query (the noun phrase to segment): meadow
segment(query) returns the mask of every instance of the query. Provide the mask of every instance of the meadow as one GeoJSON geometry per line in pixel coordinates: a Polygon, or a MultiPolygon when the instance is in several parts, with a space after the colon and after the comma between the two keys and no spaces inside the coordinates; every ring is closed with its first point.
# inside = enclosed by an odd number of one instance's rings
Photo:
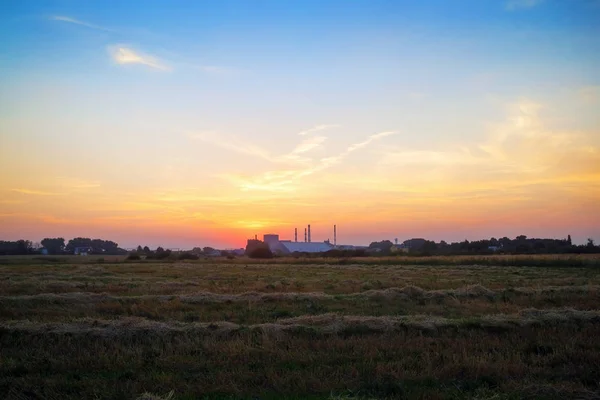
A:
{"type": "Polygon", "coordinates": [[[326,259],[281,258],[265,261],[245,259],[205,259],[196,261],[126,262],[123,257],[6,257],[0,259],[0,398],[7,399],[200,399],[529,399],[600,398],[600,260],[597,256],[528,256],[326,259]]]}

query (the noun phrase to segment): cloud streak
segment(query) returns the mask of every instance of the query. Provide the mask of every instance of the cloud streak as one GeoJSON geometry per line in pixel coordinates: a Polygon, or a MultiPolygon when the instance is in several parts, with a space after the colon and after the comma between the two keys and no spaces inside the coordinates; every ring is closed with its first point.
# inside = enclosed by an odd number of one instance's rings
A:
{"type": "Polygon", "coordinates": [[[65,193],[48,192],[44,191],[34,190],[19,188],[15,188],[13,189],[9,189],[13,192],[14,192],[27,195],[44,196],[59,196],[67,194],[65,193]]]}
{"type": "Polygon", "coordinates": [[[187,134],[188,138],[205,142],[221,148],[233,151],[237,153],[244,154],[264,159],[273,162],[277,162],[276,158],[270,156],[269,152],[257,146],[246,143],[235,137],[229,137],[225,138],[214,131],[205,131],[196,133],[188,132],[187,134]]]}
{"type": "MultiPolygon", "coordinates": [[[[289,192],[295,190],[294,183],[299,180],[323,171],[340,163],[351,154],[363,148],[380,139],[396,134],[394,131],[386,131],[368,136],[365,140],[350,145],[342,152],[332,156],[322,158],[318,160],[307,159],[313,166],[307,168],[283,170],[268,171],[253,177],[243,176],[226,176],[230,181],[238,186],[242,191],[248,191],[289,192]]],[[[299,148],[302,152],[311,150],[324,141],[325,137],[317,137],[310,141],[305,141],[296,147],[296,153],[299,148]]],[[[283,157],[289,157],[295,153],[293,152],[283,157]]]]}
{"type": "Polygon", "coordinates": [[[340,125],[338,124],[320,124],[322,125],[317,125],[309,129],[297,133],[301,136],[307,135],[316,132],[324,130],[329,129],[340,127],[340,125]]]}
{"type": "Polygon", "coordinates": [[[114,30],[93,24],[78,20],[77,19],[65,16],[51,16],[49,19],[51,20],[65,22],[82,26],[92,29],[108,32],[114,32],[114,30]]]}
{"type": "Polygon", "coordinates": [[[141,53],[127,47],[118,46],[114,46],[108,49],[112,58],[116,63],[121,65],[134,64],[140,64],[155,69],[163,71],[169,71],[173,69],[155,57],[141,53]]]}

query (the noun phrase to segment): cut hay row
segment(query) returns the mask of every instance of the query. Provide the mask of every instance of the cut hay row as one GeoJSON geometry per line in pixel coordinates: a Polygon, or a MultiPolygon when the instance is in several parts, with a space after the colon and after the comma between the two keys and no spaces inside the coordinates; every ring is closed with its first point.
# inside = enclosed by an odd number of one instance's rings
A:
{"type": "Polygon", "coordinates": [[[570,309],[525,309],[518,313],[509,315],[503,314],[482,316],[478,318],[462,319],[452,319],[424,315],[371,317],[372,316],[343,316],[331,313],[312,316],[304,316],[280,320],[276,323],[268,323],[249,325],[242,325],[224,321],[208,323],[185,323],[177,321],[161,322],[153,321],[142,318],[126,318],[114,320],[103,320],[87,318],[66,323],[40,323],[27,320],[1,322],[0,329],[4,335],[11,333],[88,335],[105,337],[144,334],[159,334],[180,333],[206,335],[239,333],[246,331],[259,332],[269,335],[277,335],[287,333],[337,334],[342,333],[388,333],[410,329],[429,331],[446,328],[507,330],[527,326],[559,326],[564,324],[581,323],[600,324],[600,310],[585,311],[570,309]]]}
{"type": "Polygon", "coordinates": [[[272,293],[250,292],[238,294],[223,294],[208,292],[199,292],[182,295],[152,295],[130,296],[116,296],[105,293],[81,292],[55,293],[44,293],[32,295],[0,296],[0,302],[27,301],[59,303],[79,302],[84,303],[96,303],[108,301],[125,301],[148,300],[167,301],[178,300],[184,303],[214,303],[247,302],[297,301],[316,300],[338,300],[362,298],[384,298],[388,300],[417,299],[431,299],[451,297],[462,298],[486,298],[490,299],[502,297],[504,295],[514,295],[521,296],[559,294],[594,294],[600,292],[600,286],[596,285],[572,286],[557,286],[509,288],[494,291],[481,285],[471,285],[462,288],[441,290],[425,290],[416,286],[394,287],[382,290],[372,290],[342,295],[332,295],[321,292],[278,292],[272,293]]]}

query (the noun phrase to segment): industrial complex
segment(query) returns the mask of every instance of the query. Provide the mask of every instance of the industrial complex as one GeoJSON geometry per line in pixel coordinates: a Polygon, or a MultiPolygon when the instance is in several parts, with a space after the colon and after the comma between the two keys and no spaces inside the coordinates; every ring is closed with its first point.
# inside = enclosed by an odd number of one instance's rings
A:
{"type": "MultiPolygon", "coordinates": [[[[296,253],[321,253],[336,249],[341,250],[353,250],[367,248],[362,246],[342,245],[337,245],[337,226],[333,224],[333,244],[328,240],[320,242],[313,242],[311,236],[311,225],[309,224],[304,230],[304,241],[298,241],[298,229],[294,228],[294,240],[286,240],[280,239],[279,234],[264,234],[262,243],[264,243],[268,246],[272,253],[282,255],[296,253]]],[[[251,248],[261,242],[256,235],[254,239],[248,239],[247,248],[251,248]]]]}

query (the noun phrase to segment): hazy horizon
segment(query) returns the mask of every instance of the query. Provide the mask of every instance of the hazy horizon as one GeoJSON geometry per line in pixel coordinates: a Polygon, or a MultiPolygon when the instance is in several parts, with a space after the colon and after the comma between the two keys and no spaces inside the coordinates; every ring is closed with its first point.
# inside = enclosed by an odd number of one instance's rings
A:
{"type": "Polygon", "coordinates": [[[82,237],[112,239],[125,248],[140,245],[189,248],[197,246],[244,247],[246,239],[272,232],[293,240],[294,227],[303,241],[303,227],[311,223],[313,241],[333,240],[332,224],[338,224],[338,244],[368,244],[375,240],[421,238],[456,241],[517,236],[563,238],[570,234],[575,244],[600,235],[600,2],[593,0],[423,1],[288,1],[159,2],[91,3],[51,0],[40,2],[11,1],[0,4],[0,224],[0,240],[82,237]]]}

